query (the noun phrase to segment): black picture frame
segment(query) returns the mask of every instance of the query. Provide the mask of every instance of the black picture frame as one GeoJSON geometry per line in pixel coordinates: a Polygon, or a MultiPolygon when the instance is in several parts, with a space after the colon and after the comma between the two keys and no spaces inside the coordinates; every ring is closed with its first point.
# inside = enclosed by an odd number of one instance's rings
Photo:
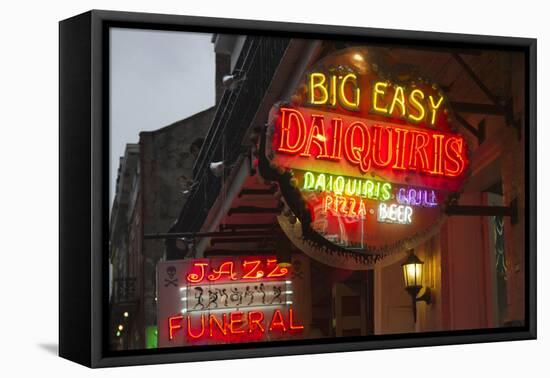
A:
{"type": "Polygon", "coordinates": [[[148,364],[334,352],[532,339],[536,338],[536,53],[536,39],[395,30],[198,17],[93,10],[60,22],[59,27],[59,71],[60,183],[59,309],[59,356],[90,367],[148,364]],[[106,346],[107,298],[105,293],[108,280],[107,261],[109,198],[109,152],[108,29],[114,26],[153,29],[221,33],[255,34],[326,39],[360,40],[376,43],[393,43],[414,44],[437,48],[498,48],[524,52],[526,61],[526,79],[525,159],[526,191],[525,247],[526,257],[525,325],[521,327],[399,335],[382,335],[359,341],[353,338],[213,346],[182,351],[177,348],[116,352],[110,352],[106,346]]]}

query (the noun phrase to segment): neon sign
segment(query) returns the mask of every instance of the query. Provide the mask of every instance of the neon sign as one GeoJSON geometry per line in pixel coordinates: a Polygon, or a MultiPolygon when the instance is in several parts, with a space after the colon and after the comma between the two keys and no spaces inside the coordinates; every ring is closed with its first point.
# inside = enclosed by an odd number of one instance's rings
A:
{"type": "Polygon", "coordinates": [[[221,263],[216,267],[211,265],[210,260],[204,260],[194,261],[191,266],[189,272],[186,277],[187,282],[191,284],[196,284],[205,281],[214,282],[242,280],[273,279],[286,276],[290,272],[288,268],[278,266],[275,258],[267,259],[243,259],[239,266],[236,266],[234,261],[225,261],[221,263]]]}
{"type": "Polygon", "coordinates": [[[420,206],[429,207],[434,207],[438,205],[436,192],[433,190],[420,189],[412,188],[399,188],[396,198],[398,203],[404,205],[420,206]]]}
{"type": "Polygon", "coordinates": [[[197,311],[232,308],[239,309],[247,307],[264,307],[275,306],[285,304],[292,304],[292,291],[290,288],[291,281],[269,281],[265,282],[256,282],[252,283],[246,282],[210,285],[206,286],[198,285],[180,287],[182,307],[181,313],[197,311]]]}
{"type": "Polygon", "coordinates": [[[365,201],[351,197],[343,196],[339,196],[325,195],[323,202],[323,210],[325,213],[330,212],[338,216],[343,216],[351,218],[355,218],[357,217],[364,218],[367,214],[367,207],[365,201]]]}
{"type": "Polygon", "coordinates": [[[305,171],[303,177],[303,183],[300,188],[305,191],[315,191],[330,192],[338,195],[355,196],[372,199],[378,199],[384,201],[390,199],[392,187],[390,183],[377,181],[368,179],[361,179],[346,177],[339,175],[335,175],[305,171]]]}
{"type": "Polygon", "coordinates": [[[385,256],[430,238],[440,225],[444,215],[440,207],[452,193],[461,190],[469,169],[468,144],[464,136],[455,130],[449,101],[437,85],[402,71],[402,65],[394,66],[365,47],[352,47],[327,54],[309,69],[290,101],[275,105],[269,116],[264,156],[271,169],[265,178],[288,186],[280,192],[289,197],[285,203],[296,217],[287,216],[289,224],[296,224],[295,219],[300,219],[302,230],[296,237],[315,232],[325,239],[310,237],[310,244],[320,251],[340,252],[342,248],[355,253],[381,254],[385,256]]]}
{"type": "Polygon", "coordinates": [[[274,152],[295,156],[335,162],[344,161],[360,171],[353,175],[363,174],[375,170],[408,171],[437,177],[454,178],[463,174],[467,163],[466,144],[462,136],[428,129],[408,128],[400,126],[369,121],[365,119],[312,111],[304,108],[281,107],[274,142],[274,152]]]}
{"type": "Polygon", "coordinates": [[[393,204],[380,203],[378,210],[378,221],[381,222],[401,224],[412,224],[412,219],[413,211],[412,207],[408,206],[393,204]]]}
{"type": "Polygon", "coordinates": [[[357,75],[353,73],[349,73],[343,76],[333,75],[326,75],[321,72],[316,72],[308,75],[308,81],[309,103],[313,105],[328,105],[334,107],[338,103],[342,106],[348,109],[355,110],[359,109],[361,91],[357,84],[357,75]],[[346,91],[348,84],[351,88],[352,94],[349,99],[346,91]]]}
{"type": "Polygon", "coordinates": [[[252,256],[240,258],[220,258],[185,260],[160,263],[158,267],[158,292],[159,345],[166,346],[177,346],[200,343],[225,343],[259,341],[266,339],[291,337],[301,332],[304,328],[294,307],[292,281],[290,277],[290,268],[278,266],[275,256],[252,256]]]}
{"type": "MultiPolygon", "coordinates": [[[[420,88],[411,88],[384,81],[377,81],[372,86],[372,94],[370,108],[373,112],[390,117],[399,117],[414,123],[426,121],[433,126],[444,99],[442,95],[427,94],[420,88]]],[[[354,73],[349,73],[345,75],[327,74],[320,72],[315,72],[308,75],[308,104],[316,106],[336,107],[337,104],[346,109],[360,111],[361,91],[358,82],[358,76],[354,73]]]]}
{"type": "Polygon", "coordinates": [[[201,313],[199,317],[193,319],[190,315],[186,316],[180,315],[169,317],[167,322],[168,328],[168,336],[169,340],[175,340],[179,333],[184,333],[184,337],[188,340],[210,339],[218,341],[230,338],[240,339],[245,338],[252,340],[271,334],[297,333],[303,330],[304,326],[296,322],[293,308],[289,307],[288,311],[284,312],[279,309],[277,309],[267,316],[266,312],[261,310],[224,312],[219,314],[213,313],[209,314],[201,313]]]}

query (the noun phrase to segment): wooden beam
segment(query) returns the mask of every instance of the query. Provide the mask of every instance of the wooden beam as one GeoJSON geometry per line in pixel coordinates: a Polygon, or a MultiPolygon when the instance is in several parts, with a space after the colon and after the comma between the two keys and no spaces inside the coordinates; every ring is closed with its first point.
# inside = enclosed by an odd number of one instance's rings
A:
{"type": "Polygon", "coordinates": [[[461,67],[465,70],[468,75],[484,93],[493,103],[493,104],[498,105],[500,101],[490,90],[483,82],[475,72],[462,58],[458,53],[451,54],[461,67]]]}
{"type": "Polygon", "coordinates": [[[276,192],[276,188],[274,187],[269,187],[271,188],[263,189],[253,189],[245,188],[241,190],[238,196],[239,198],[246,195],[272,195],[276,192]]]}
{"type": "Polygon", "coordinates": [[[504,107],[498,105],[462,102],[452,101],[451,104],[452,109],[456,112],[468,113],[479,114],[491,115],[506,116],[508,113],[504,107]]]}
{"type": "Polygon", "coordinates": [[[277,207],[273,208],[258,207],[254,206],[240,206],[233,208],[229,209],[228,214],[230,216],[234,214],[276,214],[280,213],[281,209],[281,208],[277,207]]]}
{"type": "Polygon", "coordinates": [[[481,135],[479,130],[473,126],[465,119],[459,114],[455,112],[454,117],[463,127],[475,137],[477,138],[479,143],[481,143],[481,135]]]}

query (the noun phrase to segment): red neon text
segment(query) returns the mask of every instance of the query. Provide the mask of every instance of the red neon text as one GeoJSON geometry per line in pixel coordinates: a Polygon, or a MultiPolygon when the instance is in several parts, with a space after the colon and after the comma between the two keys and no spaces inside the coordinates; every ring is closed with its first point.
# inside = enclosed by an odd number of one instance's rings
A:
{"type": "Polygon", "coordinates": [[[289,267],[279,267],[275,258],[265,258],[261,259],[245,259],[240,262],[230,261],[219,262],[213,264],[206,260],[193,262],[186,277],[187,281],[192,284],[197,284],[204,281],[217,282],[243,280],[249,280],[272,279],[284,277],[289,274],[289,267]]]}
{"type": "Polygon", "coordinates": [[[259,336],[269,333],[295,333],[303,330],[305,327],[297,322],[293,308],[291,307],[285,312],[279,309],[267,316],[265,312],[260,310],[255,310],[246,312],[240,311],[235,311],[227,313],[215,314],[206,314],[168,317],[169,340],[174,340],[180,334],[189,341],[207,338],[219,339],[225,336],[248,338],[247,337],[253,334],[259,336]]]}
{"type": "Polygon", "coordinates": [[[457,134],[444,133],[428,128],[424,129],[388,124],[374,123],[367,120],[321,112],[312,113],[308,110],[282,107],[280,111],[274,142],[275,151],[286,154],[329,161],[339,161],[343,159],[364,173],[374,169],[388,169],[394,171],[406,171],[419,172],[433,176],[451,178],[463,175],[467,165],[467,147],[464,138],[457,134]]]}

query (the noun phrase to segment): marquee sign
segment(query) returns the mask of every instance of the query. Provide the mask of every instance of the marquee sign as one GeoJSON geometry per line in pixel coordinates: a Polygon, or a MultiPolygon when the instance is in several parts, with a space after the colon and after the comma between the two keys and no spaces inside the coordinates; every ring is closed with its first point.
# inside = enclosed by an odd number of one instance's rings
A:
{"type": "Polygon", "coordinates": [[[241,258],[221,258],[168,261],[159,263],[157,269],[158,307],[159,346],[163,347],[270,340],[291,337],[302,332],[303,326],[293,308],[293,290],[289,267],[279,267],[275,257],[265,257],[250,256],[241,258]]]}
{"type": "Polygon", "coordinates": [[[286,202],[301,222],[338,248],[365,254],[387,254],[409,248],[429,237],[441,223],[443,215],[442,207],[451,194],[461,189],[468,170],[468,148],[465,138],[452,127],[448,102],[437,86],[406,75],[385,75],[366,49],[350,48],[325,57],[310,69],[290,102],[276,105],[270,115],[265,151],[270,167],[281,173],[278,182],[283,185],[289,184],[299,196],[299,200],[286,198],[286,202]]]}

